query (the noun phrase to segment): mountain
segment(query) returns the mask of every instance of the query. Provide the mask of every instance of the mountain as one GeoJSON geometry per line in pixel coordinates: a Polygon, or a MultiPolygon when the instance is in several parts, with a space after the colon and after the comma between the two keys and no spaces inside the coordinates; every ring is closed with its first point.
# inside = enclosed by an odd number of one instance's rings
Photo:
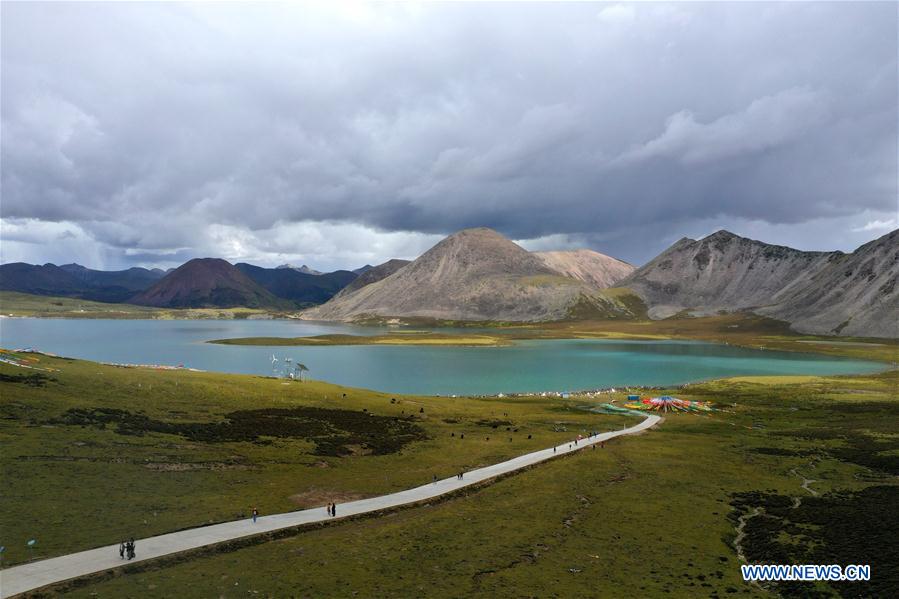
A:
{"type": "Polygon", "coordinates": [[[899,245],[895,231],[848,254],[840,252],[807,252],[744,238],[725,231],[719,231],[700,240],[682,239],[618,284],[633,290],[648,304],[650,317],[662,318],[685,311],[697,314],[746,310],[786,320],[798,331],[806,332],[880,336],[897,336],[894,326],[899,290],[896,285],[899,245]]]}
{"type": "Polygon", "coordinates": [[[534,253],[550,268],[567,276],[585,282],[599,289],[614,287],[617,283],[629,275],[635,270],[634,266],[622,261],[589,249],[581,249],[569,251],[547,251],[534,253]]]}
{"type": "Polygon", "coordinates": [[[217,307],[284,307],[286,302],[276,297],[234,266],[222,259],[203,258],[190,260],[162,278],[149,288],[130,299],[130,303],[150,306],[180,308],[217,307]]]}
{"type": "Polygon", "coordinates": [[[370,270],[375,267],[369,264],[367,264],[362,267],[355,269],[351,271],[358,275],[359,275],[363,274],[369,270],[370,270]]]}
{"type": "Polygon", "coordinates": [[[34,265],[19,262],[0,265],[0,290],[21,292],[42,295],[75,296],[85,291],[88,287],[75,276],[54,264],[34,265]]]}
{"type": "Polygon", "coordinates": [[[493,230],[480,228],[464,230],[447,237],[410,264],[403,266],[387,277],[335,298],[323,305],[304,312],[304,319],[352,320],[373,317],[414,317],[450,320],[473,320],[533,321],[562,319],[571,315],[572,311],[583,312],[588,306],[590,313],[600,311],[619,316],[628,314],[627,308],[617,301],[597,294],[597,290],[585,283],[562,275],[547,266],[542,260],[493,230]]]}
{"type": "Polygon", "coordinates": [[[360,289],[365,286],[378,281],[391,275],[398,270],[411,262],[407,260],[396,259],[392,259],[375,267],[370,266],[364,269],[356,269],[364,271],[356,278],[351,282],[338,293],[339,296],[345,296],[360,289]]]}
{"type": "Polygon", "coordinates": [[[234,266],[259,285],[275,296],[294,302],[299,307],[326,302],[358,277],[350,271],[341,270],[330,273],[308,274],[303,272],[299,269],[278,267],[274,269],[268,269],[244,263],[240,263],[234,266]]]}
{"type": "Polygon", "coordinates": [[[77,264],[58,266],[52,264],[32,265],[21,263],[0,265],[0,289],[40,295],[71,297],[96,301],[115,302],[125,301],[137,292],[147,288],[164,275],[163,273],[140,268],[135,268],[119,271],[102,271],[90,269],[77,264]]]}
{"type": "Polygon", "coordinates": [[[60,266],[60,268],[73,275],[80,280],[93,287],[118,287],[133,292],[140,291],[147,288],[166,274],[160,269],[148,269],[136,267],[118,271],[105,271],[90,269],[78,264],[73,263],[60,266]]]}
{"type": "Polygon", "coordinates": [[[0,289],[40,295],[59,296],[106,302],[140,302],[147,305],[177,307],[191,307],[206,305],[219,307],[238,305],[235,298],[246,297],[251,303],[247,306],[302,307],[325,302],[358,276],[349,271],[336,271],[332,273],[308,274],[293,268],[266,269],[247,264],[239,264],[235,267],[245,279],[238,278],[228,267],[235,268],[223,260],[203,259],[199,262],[191,261],[176,269],[169,270],[136,268],[118,271],[103,271],[90,269],[75,263],[58,266],[52,264],[38,265],[15,263],[0,265],[0,289]],[[195,283],[189,280],[182,269],[189,265],[187,273],[196,278],[195,283]],[[167,278],[163,286],[155,286],[167,278]],[[168,278],[179,272],[176,279],[168,278]]]}
{"type": "Polygon", "coordinates": [[[743,238],[726,231],[719,231],[700,240],[683,238],[620,283],[636,291],[650,306],[649,316],[663,318],[688,309],[703,312],[729,311],[751,309],[776,303],[785,291],[805,285],[812,274],[840,256],[840,252],[806,252],[743,238]]]}
{"type": "Polygon", "coordinates": [[[791,287],[789,291],[779,294],[780,300],[777,305],[756,310],[760,313],[791,322],[793,327],[801,332],[878,337],[899,337],[899,229],[858,248],[850,254],[840,254],[811,276],[808,285],[791,287]]]}
{"type": "Polygon", "coordinates": [[[303,274],[314,275],[321,275],[325,273],[313,269],[304,264],[303,266],[297,267],[288,263],[280,265],[275,268],[278,269],[289,269],[303,274]]]}

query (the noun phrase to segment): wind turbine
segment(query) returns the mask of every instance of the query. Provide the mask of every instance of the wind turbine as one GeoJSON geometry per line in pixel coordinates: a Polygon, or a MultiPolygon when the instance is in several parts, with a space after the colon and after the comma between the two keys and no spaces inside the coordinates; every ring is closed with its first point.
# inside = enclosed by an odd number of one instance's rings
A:
{"type": "Polygon", "coordinates": [[[273,353],[271,359],[272,368],[272,372],[273,376],[276,376],[276,365],[278,361],[278,360],[273,353]]]}

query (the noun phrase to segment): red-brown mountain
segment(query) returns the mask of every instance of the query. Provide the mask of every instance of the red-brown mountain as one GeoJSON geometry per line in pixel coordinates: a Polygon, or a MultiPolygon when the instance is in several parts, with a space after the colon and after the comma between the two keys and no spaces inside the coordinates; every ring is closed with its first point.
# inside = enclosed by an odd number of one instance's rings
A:
{"type": "Polygon", "coordinates": [[[223,259],[204,258],[190,260],[161,279],[153,285],[130,300],[133,304],[161,307],[184,308],[219,307],[288,307],[289,302],[277,297],[254,281],[233,265],[223,259]]]}

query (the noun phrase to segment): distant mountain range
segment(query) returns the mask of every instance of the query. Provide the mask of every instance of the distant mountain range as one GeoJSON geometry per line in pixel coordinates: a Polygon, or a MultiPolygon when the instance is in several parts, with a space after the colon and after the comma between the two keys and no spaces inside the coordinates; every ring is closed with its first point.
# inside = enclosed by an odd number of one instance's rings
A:
{"type": "Polygon", "coordinates": [[[136,268],[120,271],[95,271],[76,264],[58,265],[0,264],[0,290],[167,307],[254,307],[290,310],[312,307],[303,312],[304,319],[349,320],[408,318],[478,321],[542,321],[585,318],[657,318],[745,311],[784,320],[799,332],[899,338],[899,229],[850,252],[808,252],[747,239],[723,230],[699,240],[683,238],[639,269],[617,259],[589,250],[530,253],[491,229],[466,229],[447,237],[414,261],[396,260],[351,271],[326,273],[285,265],[272,269],[208,258],[192,260],[169,272],[136,268]]]}
{"type": "Polygon", "coordinates": [[[329,273],[320,273],[314,271],[308,274],[298,269],[268,269],[244,263],[238,263],[235,267],[259,285],[277,297],[291,301],[298,305],[320,304],[328,300],[358,277],[352,271],[341,270],[329,273]]]}
{"type": "Polygon", "coordinates": [[[58,266],[52,264],[36,265],[17,263],[0,265],[0,289],[40,295],[70,297],[96,301],[177,308],[194,307],[234,307],[239,306],[293,310],[325,302],[358,277],[352,271],[337,271],[330,273],[308,274],[299,269],[279,267],[272,269],[241,263],[234,265],[220,259],[205,258],[192,260],[178,268],[169,270],[136,268],[119,271],[92,270],[77,264],[58,266]]]}
{"type": "Polygon", "coordinates": [[[0,264],[0,289],[42,295],[73,297],[104,302],[126,302],[137,293],[164,277],[166,273],[158,269],[133,268],[120,271],[102,271],[89,269],[76,264],[57,266],[53,264],[33,265],[22,263],[0,264]]]}

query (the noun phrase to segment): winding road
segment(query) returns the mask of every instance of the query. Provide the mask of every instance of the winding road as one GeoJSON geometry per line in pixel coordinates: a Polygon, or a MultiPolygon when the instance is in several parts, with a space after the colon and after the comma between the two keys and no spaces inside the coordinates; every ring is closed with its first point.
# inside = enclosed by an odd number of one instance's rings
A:
{"type": "Polygon", "coordinates": [[[464,473],[462,480],[455,476],[391,494],[339,504],[336,518],[329,517],[325,507],[316,508],[259,517],[255,523],[247,519],[194,528],[136,540],[137,557],[129,562],[120,559],[118,544],[24,564],[0,570],[0,598],[6,598],[54,584],[117,568],[127,564],[147,561],[221,543],[308,524],[340,519],[417,503],[442,496],[459,490],[620,436],[636,434],[655,426],[662,419],[656,415],[648,415],[642,422],[629,428],[602,433],[594,437],[564,443],[559,446],[530,453],[499,463],[464,473]]]}

